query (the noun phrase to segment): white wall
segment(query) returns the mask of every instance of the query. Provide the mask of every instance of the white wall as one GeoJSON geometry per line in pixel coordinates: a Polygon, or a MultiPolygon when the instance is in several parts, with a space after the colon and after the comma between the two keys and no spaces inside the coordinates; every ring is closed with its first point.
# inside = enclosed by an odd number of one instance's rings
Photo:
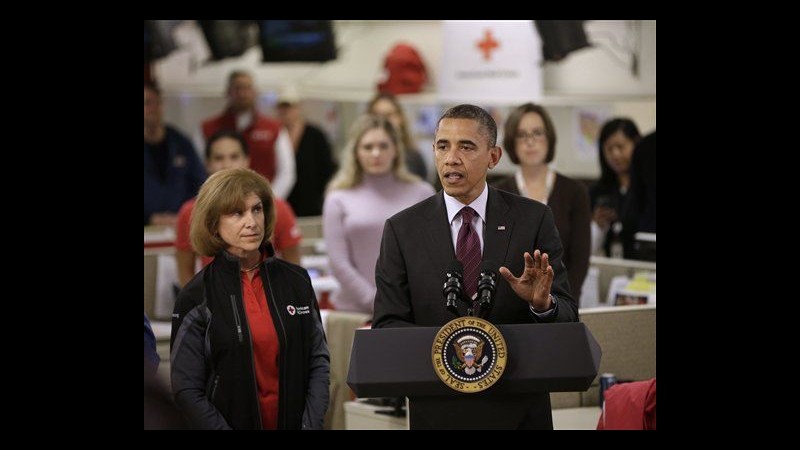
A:
{"type": "MultiPolygon", "coordinates": [[[[278,91],[285,83],[294,83],[305,100],[304,108],[311,121],[320,124],[328,130],[337,149],[343,144],[347,128],[355,116],[363,111],[364,104],[374,93],[386,54],[395,43],[408,42],[419,50],[427,66],[429,81],[422,94],[400,96],[412,121],[419,110],[431,105],[441,110],[448,106],[437,99],[436,90],[442,47],[442,27],[440,21],[334,21],[338,59],[325,63],[261,63],[261,48],[253,47],[242,56],[217,62],[202,63],[208,56],[207,45],[194,21],[186,21],[177,29],[176,38],[181,49],[154,64],[155,75],[165,92],[165,113],[168,120],[191,135],[195,135],[200,120],[220,111],[224,104],[223,93],[227,74],[234,69],[246,69],[255,74],[257,85],[262,93],[260,104],[266,113],[274,103],[278,91]]],[[[596,154],[588,156],[576,147],[576,107],[605,108],[610,115],[624,115],[632,117],[644,134],[656,128],[655,75],[656,71],[655,21],[588,21],[585,28],[593,47],[573,52],[562,62],[544,64],[544,97],[542,101],[553,117],[558,135],[555,166],[566,175],[590,178],[600,175],[596,154]],[[639,72],[636,77],[630,71],[632,51],[639,55],[639,72]]],[[[508,172],[514,169],[505,157],[496,171],[508,172]]],[[[418,133],[414,138],[424,143],[430,136],[418,133]]],[[[497,113],[504,118],[509,104],[497,113]]],[[[420,148],[428,152],[430,145],[420,148]]]]}
{"type": "MultiPolygon", "coordinates": [[[[302,93],[313,92],[317,95],[334,97],[349,93],[370,95],[382,71],[383,59],[392,45],[401,42],[410,43],[419,50],[427,66],[430,81],[425,91],[435,92],[442,47],[442,26],[440,21],[334,21],[336,41],[339,50],[337,59],[326,63],[261,63],[261,51],[258,46],[250,48],[242,57],[215,62],[203,62],[210,54],[201,33],[194,21],[186,21],[176,30],[176,40],[180,48],[155,64],[156,77],[166,90],[190,91],[197,93],[220,94],[227,73],[236,68],[247,69],[256,74],[258,85],[265,90],[275,90],[288,81],[299,84],[302,93]]],[[[560,63],[544,63],[545,93],[550,96],[579,95],[655,95],[655,21],[606,21],[587,21],[585,28],[593,47],[573,52],[560,63]],[[631,75],[630,50],[639,54],[639,76],[631,75]]]]}
{"type": "Polygon", "coordinates": [[[648,95],[655,96],[655,66],[656,60],[655,37],[655,21],[605,21],[586,21],[585,29],[592,47],[576,51],[568,55],[565,60],[558,63],[545,63],[545,92],[551,95],[648,95]],[[637,55],[639,62],[639,75],[633,75],[631,70],[633,53],[637,55]]]}
{"type": "Polygon", "coordinates": [[[218,95],[222,93],[227,74],[234,69],[245,69],[254,73],[259,87],[266,91],[278,89],[287,82],[296,83],[301,94],[331,99],[360,98],[367,99],[372,93],[382,72],[384,56],[394,44],[401,42],[409,43],[420,50],[432,80],[436,79],[438,62],[441,52],[441,27],[439,21],[334,21],[334,31],[338,51],[337,59],[326,63],[261,63],[261,50],[258,46],[250,48],[242,57],[226,59],[218,62],[200,63],[209,53],[201,32],[193,21],[186,21],[180,27],[175,37],[182,49],[174,52],[154,65],[156,77],[166,90],[175,90],[218,95]]]}

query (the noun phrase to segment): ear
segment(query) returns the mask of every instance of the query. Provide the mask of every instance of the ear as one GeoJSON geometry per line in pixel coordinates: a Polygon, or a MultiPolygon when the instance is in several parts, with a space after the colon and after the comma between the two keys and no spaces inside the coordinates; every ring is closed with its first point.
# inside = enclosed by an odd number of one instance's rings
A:
{"type": "Polygon", "coordinates": [[[489,158],[490,156],[488,167],[489,169],[493,169],[499,162],[501,158],[502,154],[502,148],[499,146],[495,146],[489,149],[489,158]]]}

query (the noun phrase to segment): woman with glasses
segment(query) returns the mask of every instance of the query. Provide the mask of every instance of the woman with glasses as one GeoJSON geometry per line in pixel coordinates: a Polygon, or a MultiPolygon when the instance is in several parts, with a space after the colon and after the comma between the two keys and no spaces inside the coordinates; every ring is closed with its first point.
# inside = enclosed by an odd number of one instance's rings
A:
{"type": "Polygon", "coordinates": [[[591,216],[588,192],[584,185],[556,172],[547,166],[555,157],[556,133],[551,118],[542,106],[527,102],[513,111],[506,122],[504,132],[504,147],[513,163],[519,166],[515,174],[494,184],[497,188],[545,203],[551,208],[564,251],[562,259],[567,270],[571,292],[579,305],[583,282],[588,271],[590,251],[590,228],[591,216]]]}

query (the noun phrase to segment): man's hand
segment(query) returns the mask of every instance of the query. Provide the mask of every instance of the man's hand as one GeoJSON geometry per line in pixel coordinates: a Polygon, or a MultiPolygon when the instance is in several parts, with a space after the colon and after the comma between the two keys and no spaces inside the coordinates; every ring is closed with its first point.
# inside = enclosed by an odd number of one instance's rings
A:
{"type": "Polygon", "coordinates": [[[550,292],[554,275],[553,269],[549,264],[549,258],[547,254],[542,254],[537,248],[534,252],[533,258],[528,252],[524,252],[525,267],[523,272],[519,278],[514,276],[509,269],[504,266],[500,267],[499,272],[508,282],[516,294],[533,306],[537,312],[543,312],[551,308],[550,292]]]}

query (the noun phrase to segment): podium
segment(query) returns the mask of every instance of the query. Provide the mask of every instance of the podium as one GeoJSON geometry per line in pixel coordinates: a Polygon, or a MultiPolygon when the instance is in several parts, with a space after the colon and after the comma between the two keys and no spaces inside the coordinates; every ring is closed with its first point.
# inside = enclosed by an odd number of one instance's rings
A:
{"type": "Polygon", "coordinates": [[[356,330],[352,349],[347,383],[359,397],[409,397],[409,421],[411,429],[487,429],[552,428],[549,392],[586,391],[598,373],[601,355],[600,346],[582,322],[568,323],[496,325],[505,339],[508,355],[505,372],[495,384],[480,393],[461,393],[446,386],[434,372],[432,360],[432,346],[439,327],[414,327],[356,330]]]}

